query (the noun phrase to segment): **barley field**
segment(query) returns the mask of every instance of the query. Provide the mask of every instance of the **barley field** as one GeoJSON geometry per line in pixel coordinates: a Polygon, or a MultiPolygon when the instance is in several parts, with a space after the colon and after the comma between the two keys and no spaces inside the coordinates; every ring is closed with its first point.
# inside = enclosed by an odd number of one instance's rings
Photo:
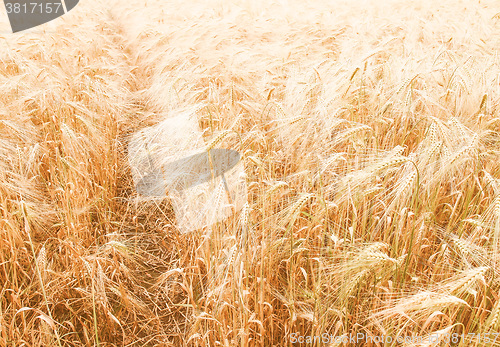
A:
{"type": "Polygon", "coordinates": [[[12,35],[3,24],[0,39],[0,346],[500,346],[500,317],[500,3],[490,0],[355,1],[131,0],[126,2],[83,0],[70,13],[43,26],[12,35]],[[220,222],[187,232],[179,230],[170,199],[140,199],[131,174],[128,140],[134,133],[185,112],[195,117],[207,144],[240,152],[248,191],[243,208],[220,222]]]}

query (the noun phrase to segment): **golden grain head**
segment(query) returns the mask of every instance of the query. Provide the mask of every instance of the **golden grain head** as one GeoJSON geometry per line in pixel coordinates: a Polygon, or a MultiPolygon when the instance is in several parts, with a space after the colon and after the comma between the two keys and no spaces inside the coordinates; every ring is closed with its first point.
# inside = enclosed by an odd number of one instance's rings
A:
{"type": "Polygon", "coordinates": [[[268,1],[134,0],[127,2],[82,1],[70,13],[30,31],[10,33],[5,15],[0,39],[0,346],[143,346],[283,346],[292,344],[292,337],[357,335],[430,336],[435,333],[480,334],[499,330],[500,174],[498,28],[498,9],[492,1],[321,1],[276,0],[268,1]],[[136,181],[138,163],[164,166],[185,148],[209,151],[223,147],[242,153],[244,170],[239,176],[244,198],[239,202],[222,180],[210,182],[211,195],[195,189],[184,195],[163,189],[161,196],[142,196],[136,181]],[[195,213],[185,205],[205,206],[203,212],[195,213]],[[187,233],[178,226],[183,223],[195,226],[187,233]]]}

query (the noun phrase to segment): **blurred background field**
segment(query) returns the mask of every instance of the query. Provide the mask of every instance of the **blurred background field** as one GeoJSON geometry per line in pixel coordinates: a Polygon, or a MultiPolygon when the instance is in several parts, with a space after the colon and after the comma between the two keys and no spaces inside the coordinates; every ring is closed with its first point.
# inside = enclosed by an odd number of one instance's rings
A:
{"type": "Polygon", "coordinates": [[[292,332],[302,336],[380,335],[425,337],[434,334],[490,334],[491,342],[473,338],[458,341],[459,346],[499,345],[500,313],[500,161],[499,142],[500,60],[500,5],[494,1],[221,1],[187,1],[133,0],[129,2],[84,0],[65,16],[26,32],[9,34],[5,15],[0,20],[0,346],[288,346],[292,332]],[[206,143],[241,152],[248,188],[248,201],[242,209],[224,221],[185,234],[179,231],[170,199],[148,201],[137,197],[127,156],[127,143],[132,133],[187,111],[197,119],[206,143]]]}

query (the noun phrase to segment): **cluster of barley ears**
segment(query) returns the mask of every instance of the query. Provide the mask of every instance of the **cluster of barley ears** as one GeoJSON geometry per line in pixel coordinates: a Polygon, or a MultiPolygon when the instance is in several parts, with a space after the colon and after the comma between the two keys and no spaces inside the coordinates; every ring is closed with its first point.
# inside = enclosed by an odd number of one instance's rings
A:
{"type": "MultiPolygon", "coordinates": [[[[0,36],[0,345],[60,346],[288,346],[290,334],[342,336],[352,334],[426,336],[438,333],[495,333],[500,331],[500,216],[499,65],[497,52],[499,16],[493,1],[363,1],[201,1],[157,0],[101,3],[86,0],[54,25],[54,32],[30,32],[0,36]],[[139,158],[128,144],[134,136],[141,136],[158,161],[173,151],[157,144],[171,129],[165,126],[178,116],[187,117],[201,129],[201,139],[184,138],[178,146],[199,145],[201,149],[228,148],[241,152],[248,192],[243,208],[224,220],[188,233],[180,232],[171,197],[146,199],[137,194],[131,167],[139,158]]],[[[212,208],[214,214],[226,191],[219,185],[212,208]]],[[[459,342],[459,346],[482,345],[485,341],[459,342]]]]}

